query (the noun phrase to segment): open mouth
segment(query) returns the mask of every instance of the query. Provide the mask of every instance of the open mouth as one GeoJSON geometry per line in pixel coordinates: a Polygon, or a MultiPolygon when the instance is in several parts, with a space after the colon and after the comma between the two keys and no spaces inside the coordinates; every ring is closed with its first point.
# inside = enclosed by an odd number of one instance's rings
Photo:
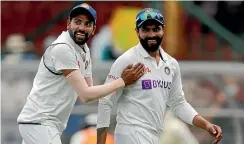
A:
{"type": "Polygon", "coordinates": [[[76,38],[79,39],[84,39],[85,38],[85,34],[81,33],[76,33],[76,38]]]}
{"type": "Polygon", "coordinates": [[[157,43],[157,41],[155,40],[148,40],[148,43],[157,43]]]}

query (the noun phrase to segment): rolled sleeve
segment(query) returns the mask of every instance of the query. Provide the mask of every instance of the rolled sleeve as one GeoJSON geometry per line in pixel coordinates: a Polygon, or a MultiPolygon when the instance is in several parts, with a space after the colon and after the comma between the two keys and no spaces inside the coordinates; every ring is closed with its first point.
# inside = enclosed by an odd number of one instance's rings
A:
{"type": "MultiPolygon", "coordinates": [[[[100,99],[99,101],[98,112],[97,128],[108,127],[109,127],[110,123],[110,119],[111,113],[113,107],[117,102],[119,98],[122,94],[123,92],[123,88],[120,89],[105,97],[100,99]]],[[[122,58],[118,58],[112,66],[108,75],[105,83],[108,83],[121,77],[122,71],[123,73],[124,68],[126,68],[129,64],[127,60],[123,60],[122,58]]]]}
{"type": "Polygon", "coordinates": [[[178,62],[175,59],[174,67],[175,65],[174,69],[175,71],[173,79],[172,87],[170,92],[169,99],[167,104],[169,105],[171,109],[176,115],[177,116],[185,122],[189,124],[193,125],[192,123],[195,116],[198,114],[192,106],[187,102],[185,98],[184,93],[182,86],[182,83],[180,69],[178,62]]]}
{"type": "Polygon", "coordinates": [[[78,63],[77,62],[77,58],[75,52],[72,50],[73,49],[66,44],[58,44],[52,48],[51,55],[52,58],[54,63],[54,67],[56,71],[58,71],[68,69],[79,69],[78,63]]]}

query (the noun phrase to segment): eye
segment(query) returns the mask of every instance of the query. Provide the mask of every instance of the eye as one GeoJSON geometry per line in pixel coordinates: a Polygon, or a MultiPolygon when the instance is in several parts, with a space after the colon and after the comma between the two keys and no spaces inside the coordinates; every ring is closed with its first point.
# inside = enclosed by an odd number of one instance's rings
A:
{"type": "Polygon", "coordinates": [[[82,24],[81,23],[81,21],[79,20],[75,20],[75,24],[78,25],[82,24]]]}
{"type": "Polygon", "coordinates": [[[148,32],[150,30],[147,28],[142,28],[143,33],[144,32],[148,32]]]}
{"type": "Polygon", "coordinates": [[[91,22],[87,22],[84,24],[88,27],[89,27],[93,26],[93,23],[91,22]]]}
{"type": "Polygon", "coordinates": [[[161,30],[161,28],[159,27],[157,27],[153,29],[155,33],[156,32],[157,32],[161,30]]]}

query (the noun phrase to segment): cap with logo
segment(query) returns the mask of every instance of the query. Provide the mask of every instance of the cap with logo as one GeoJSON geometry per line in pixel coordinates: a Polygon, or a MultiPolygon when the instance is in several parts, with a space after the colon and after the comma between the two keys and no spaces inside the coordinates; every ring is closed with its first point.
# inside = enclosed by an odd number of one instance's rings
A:
{"type": "Polygon", "coordinates": [[[137,14],[136,19],[136,26],[139,27],[146,21],[149,20],[155,20],[161,24],[164,25],[164,18],[160,12],[158,10],[150,8],[146,8],[142,10],[137,14]]]}
{"type": "Polygon", "coordinates": [[[96,12],[91,6],[86,3],[81,3],[83,4],[80,4],[76,6],[70,11],[69,15],[70,19],[71,19],[76,16],[82,13],[87,12],[89,13],[87,14],[91,14],[89,15],[93,18],[94,24],[96,24],[97,16],[96,12]]]}

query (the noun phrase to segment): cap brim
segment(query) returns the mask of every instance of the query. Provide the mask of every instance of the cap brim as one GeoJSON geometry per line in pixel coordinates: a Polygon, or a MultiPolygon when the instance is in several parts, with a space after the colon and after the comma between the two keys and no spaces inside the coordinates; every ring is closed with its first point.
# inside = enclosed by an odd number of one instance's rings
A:
{"type": "Polygon", "coordinates": [[[156,19],[151,18],[146,20],[145,20],[138,24],[137,27],[139,27],[144,23],[147,21],[149,21],[149,20],[157,22],[163,25],[164,25],[164,23],[156,19]]]}

